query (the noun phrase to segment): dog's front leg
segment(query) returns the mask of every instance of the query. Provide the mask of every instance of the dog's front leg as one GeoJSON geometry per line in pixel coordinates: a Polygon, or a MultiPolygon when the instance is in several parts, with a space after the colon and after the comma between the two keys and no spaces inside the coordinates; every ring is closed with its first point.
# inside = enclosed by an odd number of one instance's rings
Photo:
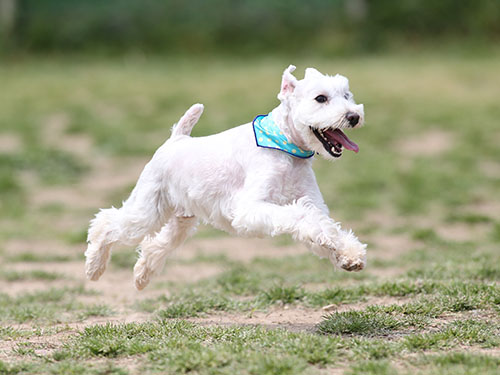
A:
{"type": "Polygon", "coordinates": [[[319,245],[315,242],[306,243],[309,249],[314,253],[323,258],[329,258],[332,263],[340,268],[350,271],[358,271],[363,269],[366,264],[366,245],[360,242],[355,235],[352,230],[345,230],[341,228],[340,223],[335,223],[329,216],[329,209],[325,203],[316,181],[313,171],[309,170],[306,178],[302,180],[302,188],[307,192],[307,196],[311,198],[313,205],[317,207],[322,211],[324,215],[322,219],[327,227],[333,223],[336,227],[336,239],[337,244],[334,251],[328,246],[323,246],[319,245]]]}
{"type": "Polygon", "coordinates": [[[273,236],[283,234],[291,234],[293,238],[305,243],[314,253],[321,257],[328,257],[336,265],[350,271],[357,271],[363,269],[366,262],[366,245],[362,244],[351,231],[347,232],[341,229],[340,224],[331,219],[323,210],[317,207],[312,199],[304,196],[292,204],[282,206],[262,201],[250,201],[240,202],[235,209],[232,224],[236,231],[241,234],[262,236],[267,235],[273,236]]]}

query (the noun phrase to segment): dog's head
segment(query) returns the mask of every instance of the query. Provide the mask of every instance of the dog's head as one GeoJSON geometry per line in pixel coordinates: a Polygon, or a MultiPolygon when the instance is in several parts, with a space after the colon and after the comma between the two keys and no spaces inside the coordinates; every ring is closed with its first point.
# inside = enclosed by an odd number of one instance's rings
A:
{"type": "Polygon", "coordinates": [[[358,146],[346,136],[343,130],[361,126],[364,121],[364,109],[362,104],[356,104],[350,91],[348,79],[340,75],[330,76],[324,75],[313,68],[307,68],[304,79],[298,81],[292,74],[296,66],[290,65],[283,73],[281,88],[278,98],[282,103],[288,115],[289,122],[300,135],[307,148],[320,154],[327,159],[333,160],[340,157],[344,148],[358,152],[358,146]]]}

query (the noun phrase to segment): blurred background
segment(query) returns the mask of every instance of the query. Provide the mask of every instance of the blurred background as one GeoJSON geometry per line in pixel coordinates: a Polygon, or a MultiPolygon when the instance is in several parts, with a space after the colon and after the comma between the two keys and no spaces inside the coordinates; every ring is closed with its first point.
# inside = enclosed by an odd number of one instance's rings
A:
{"type": "Polygon", "coordinates": [[[120,54],[134,52],[169,55],[176,54],[211,54],[215,53],[238,54],[310,54],[332,56],[357,53],[382,52],[389,48],[409,49],[424,45],[430,46],[449,45],[458,48],[465,45],[469,48],[487,48],[489,43],[497,41],[500,35],[500,4],[494,0],[435,1],[429,0],[404,0],[396,2],[385,0],[314,0],[306,2],[298,0],[236,0],[189,1],[175,0],[156,1],[110,0],[105,2],[97,0],[44,0],[1,0],[0,7],[3,47],[7,52],[48,53],[62,53],[75,52],[120,54]]]}
{"type": "MultiPolygon", "coordinates": [[[[168,136],[170,127],[194,101],[206,104],[205,114],[193,133],[199,137],[244,123],[276,106],[281,74],[291,62],[299,67],[296,74],[300,79],[304,68],[311,65],[328,74],[340,73],[348,76],[357,101],[365,104],[366,127],[351,134],[362,150],[359,154],[345,152],[341,161],[333,164],[317,159],[315,166],[321,188],[336,217],[357,228],[375,248],[411,248],[416,240],[480,241],[473,246],[493,246],[500,238],[500,148],[499,107],[500,87],[500,2],[492,0],[398,0],[314,0],[192,1],[75,0],[0,0],[0,199],[2,251],[22,253],[38,249],[82,255],[88,221],[99,208],[118,204],[127,197],[145,163],[168,136]]],[[[223,235],[203,227],[198,236],[223,235]]]]}

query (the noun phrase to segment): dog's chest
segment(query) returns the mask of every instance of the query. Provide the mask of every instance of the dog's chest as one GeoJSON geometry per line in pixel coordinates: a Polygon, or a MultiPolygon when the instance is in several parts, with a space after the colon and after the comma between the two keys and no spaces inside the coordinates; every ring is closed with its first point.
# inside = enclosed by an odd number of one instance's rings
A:
{"type": "Polygon", "coordinates": [[[269,179],[270,182],[268,188],[269,196],[269,200],[274,203],[282,205],[291,203],[305,194],[306,187],[310,181],[306,181],[309,175],[308,170],[309,166],[299,160],[297,162],[293,161],[276,167],[272,172],[272,178],[269,179]]]}

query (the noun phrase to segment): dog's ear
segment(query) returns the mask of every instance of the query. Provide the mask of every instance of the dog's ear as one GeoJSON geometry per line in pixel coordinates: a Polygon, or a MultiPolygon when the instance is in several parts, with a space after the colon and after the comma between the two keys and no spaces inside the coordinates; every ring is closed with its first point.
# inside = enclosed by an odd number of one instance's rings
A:
{"type": "Polygon", "coordinates": [[[315,78],[322,78],[323,76],[323,74],[314,68],[306,68],[305,73],[305,79],[317,77],[315,78]]]}
{"type": "Polygon", "coordinates": [[[292,93],[294,90],[296,86],[298,81],[297,80],[292,74],[292,72],[297,68],[293,65],[290,65],[284,72],[282,78],[281,89],[279,95],[278,93],[278,98],[280,101],[284,101],[288,95],[292,93]]]}

